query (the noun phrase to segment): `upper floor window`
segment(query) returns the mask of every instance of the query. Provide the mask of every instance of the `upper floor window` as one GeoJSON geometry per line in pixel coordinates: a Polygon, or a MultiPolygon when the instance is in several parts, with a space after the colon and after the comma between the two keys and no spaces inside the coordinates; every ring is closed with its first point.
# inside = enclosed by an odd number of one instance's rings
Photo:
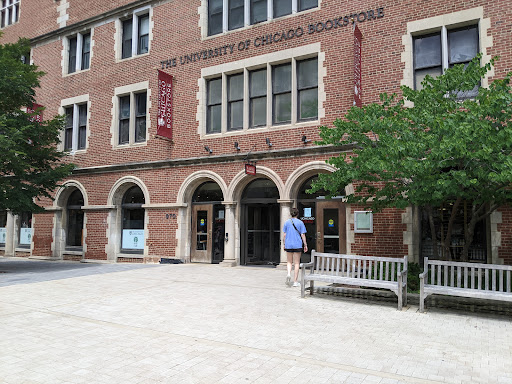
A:
{"type": "Polygon", "coordinates": [[[141,13],[134,13],[131,18],[126,19],[121,22],[122,31],[121,58],[123,59],[131,57],[135,55],[140,55],[149,52],[149,39],[150,21],[149,12],[146,11],[141,13]]]}
{"type": "Polygon", "coordinates": [[[147,92],[141,92],[135,93],[133,92],[127,95],[118,96],[119,110],[118,137],[118,145],[146,142],[147,98],[147,92]]]}
{"type": "Polygon", "coordinates": [[[303,59],[292,59],[288,62],[273,65],[268,62],[265,67],[251,69],[244,69],[242,73],[225,74],[206,80],[206,134],[217,133],[275,125],[292,124],[299,122],[317,119],[319,115],[318,94],[318,57],[303,59]]]}
{"type": "Polygon", "coordinates": [[[75,36],[68,38],[68,69],[67,73],[71,74],[79,70],[84,70],[89,69],[90,65],[91,43],[91,35],[90,31],[85,33],[79,33],[75,36]]]}
{"type": "Polygon", "coordinates": [[[87,115],[87,103],[83,104],[75,104],[65,107],[65,111],[66,121],[64,135],[64,151],[73,151],[86,149],[87,115]]]}
{"type": "Polygon", "coordinates": [[[2,0],[2,5],[0,11],[0,24],[1,28],[5,27],[18,22],[19,18],[19,8],[20,0],[2,0]]]}
{"type": "Polygon", "coordinates": [[[318,0],[208,0],[208,35],[213,35],[221,33],[224,31],[234,30],[242,27],[277,18],[316,7],[318,6],[318,0]]]}
{"type": "MultiPolygon", "coordinates": [[[[472,25],[466,27],[454,29],[447,29],[444,25],[439,32],[416,36],[413,39],[414,61],[414,85],[415,89],[422,89],[421,83],[427,74],[434,77],[441,75],[448,68],[456,64],[462,64],[467,65],[477,54],[479,50],[478,25],[472,25]]],[[[464,93],[466,97],[474,96],[476,90],[464,93]]]]}

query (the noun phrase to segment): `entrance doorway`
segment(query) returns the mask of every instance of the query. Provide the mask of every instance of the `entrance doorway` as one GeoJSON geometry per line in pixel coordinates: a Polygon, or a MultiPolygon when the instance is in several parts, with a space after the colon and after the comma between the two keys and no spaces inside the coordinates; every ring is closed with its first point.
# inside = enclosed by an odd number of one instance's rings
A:
{"type": "Polygon", "coordinates": [[[241,265],[276,265],[280,263],[280,207],[277,201],[279,194],[277,188],[273,182],[267,179],[256,179],[247,186],[242,195],[241,205],[242,209],[241,216],[241,265]]]}
{"type": "Polygon", "coordinates": [[[220,263],[224,258],[225,211],[224,206],[220,203],[223,199],[222,192],[217,184],[213,182],[207,182],[199,186],[194,194],[192,207],[191,256],[191,262],[204,263],[220,263]]]}
{"type": "Polygon", "coordinates": [[[307,231],[306,238],[308,245],[308,253],[302,256],[302,262],[309,262],[311,255],[311,248],[319,252],[338,253],[346,253],[346,206],[342,201],[341,197],[330,199],[325,198],[326,193],[323,191],[318,191],[314,194],[307,194],[305,191],[311,188],[311,184],[318,176],[314,176],[306,181],[299,190],[298,199],[299,218],[304,222],[307,231]]]}

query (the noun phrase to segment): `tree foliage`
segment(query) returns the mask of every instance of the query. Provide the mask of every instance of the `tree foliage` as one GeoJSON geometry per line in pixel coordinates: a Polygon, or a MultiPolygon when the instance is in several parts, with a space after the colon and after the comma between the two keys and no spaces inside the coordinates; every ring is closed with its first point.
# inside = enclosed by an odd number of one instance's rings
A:
{"type": "Polygon", "coordinates": [[[429,212],[431,233],[436,233],[432,217],[433,210],[443,206],[451,206],[448,231],[443,246],[446,251],[450,244],[451,231],[458,205],[464,201],[470,204],[463,255],[466,260],[476,223],[486,218],[500,206],[512,201],[512,97],[510,81],[510,74],[503,79],[493,81],[489,88],[478,87],[481,81],[494,64],[495,59],[481,67],[479,55],[465,69],[463,65],[454,66],[437,78],[425,77],[422,90],[414,90],[405,86],[401,87],[403,98],[385,94],[380,95],[381,102],[350,109],[344,118],[335,120],[334,127],[321,127],[321,144],[356,144],[353,152],[343,153],[327,161],[338,169],[333,174],[321,175],[313,190],[323,188],[335,196],[350,183],[354,183],[355,193],[347,196],[348,202],[361,204],[378,212],[386,207],[397,207],[418,206],[429,212]],[[478,88],[477,96],[472,91],[478,88]],[[469,94],[473,97],[463,97],[469,94]]]}
{"type": "Polygon", "coordinates": [[[15,44],[0,45],[0,210],[10,210],[14,213],[19,213],[25,211],[38,211],[42,209],[37,203],[38,199],[44,196],[51,198],[51,192],[58,186],[58,182],[71,173],[74,165],[61,163],[64,153],[58,151],[57,146],[64,122],[61,116],[41,122],[35,121],[34,116],[42,111],[31,113],[23,112],[28,107],[32,107],[34,101],[35,89],[40,86],[39,79],[44,75],[33,65],[24,64],[21,59],[29,56],[30,50],[29,40],[22,40],[15,44]]]}

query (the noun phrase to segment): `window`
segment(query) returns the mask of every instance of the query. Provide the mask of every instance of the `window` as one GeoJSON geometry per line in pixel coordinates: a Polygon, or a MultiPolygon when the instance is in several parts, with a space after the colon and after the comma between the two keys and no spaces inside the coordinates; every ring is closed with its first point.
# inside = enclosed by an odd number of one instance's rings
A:
{"type": "Polygon", "coordinates": [[[135,55],[141,55],[149,52],[150,14],[146,11],[142,13],[134,13],[132,17],[121,21],[121,28],[122,32],[121,43],[121,59],[129,58],[135,55]]]}
{"type": "Polygon", "coordinates": [[[207,120],[206,129],[207,133],[220,133],[221,131],[222,110],[221,106],[222,102],[222,81],[221,77],[216,79],[212,79],[207,82],[207,120]]]}
{"type": "MultiPolygon", "coordinates": [[[[206,134],[231,132],[231,131],[294,124],[318,119],[320,113],[319,104],[319,85],[318,70],[319,64],[318,57],[307,56],[303,59],[295,59],[291,57],[288,62],[257,64],[257,58],[252,58],[246,62],[251,69],[244,68],[242,73],[231,73],[236,70],[233,65],[208,68],[205,72],[210,73],[211,78],[205,80],[206,90],[205,105],[206,103],[205,130],[206,134]],[[214,73],[215,68],[226,68],[227,73],[214,73]]],[[[269,59],[266,55],[265,61],[269,59]]]]}
{"type": "Polygon", "coordinates": [[[84,213],[82,209],[84,202],[83,196],[79,189],[75,189],[69,196],[66,208],[67,210],[67,221],[66,244],[66,248],[69,250],[78,249],[82,249],[83,243],[83,235],[84,213]]]}
{"type": "Polygon", "coordinates": [[[209,36],[236,29],[249,25],[281,17],[309,9],[314,8],[318,6],[318,0],[219,0],[208,0],[208,34],[209,36]]]}
{"type": "Polygon", "coordinates": [[[132,93],[118,97],[119,108],[118,127],[118,145],[146,142],[147,106],[147,92],[139,92],[137,93],[132,93]]]}
{"type": "Polygon", "coordinates": [[[82,150],[86,148],[87,118],[87,104],[75,104],[65,108],[65,120],[64,143],[64,151],[71,151],[82,150]]]}
{"type": "Polygon", "coordinates": [[[32,229],[32,212],[22,212],[18,217],[18,247],[23,248],[30,248],[32,241],[33,234],[32,229]]]}
{"type": "Polygon", "coordinates": [[[89,68],[90,64],[91,36],[91,32],[85,33],[80,33],[75,36],[68,38],[68,69],[67,73],[70,74],[75,72],[78,70],[84,70],[89,68]]]}
{"type": "Polygon", "coordinates": [[[232,75],[228,77],[228,130],[235,130],[243,128],[243,103],[244,77],[243,73],[241,74],[232,75]]]}
{"type": "Polygon", "coordinates": [[[0,24],[1,28],[5,27],[18,22],[19,18],[19,8],[20,0],[2,0],[2,5],[0,11],[0,24]]]}
{"type": "Polygon", "coordinates": [[[267,122],[267,72],[266,68],[261,70],[251,71],[250,74],[250,119],[249,126],[251,127],[265,126],[267,122]]]}
{"type": "Polygon", "coordinates": [[[145,210],[141,207],[145,202],[144,194],[139,186],[133,186],[127,190],[123,198],[121,206],[122,210],[122,229],[121,252],[142,253],[145,245],[144,228],[144,222],[145,210]]]}
{"type": "Polygon", "coordinates": [[[0,211],[0,246],[5,246],[7,234],[7,211],[0,211]]]}
{"type": "MultiPolygon", "coordinates": [[[[441,75],[447,68],[457,64],[467,64],[479,53],[478,26],[473,25],[467,27],[455,29],[448,29],[443,26],[440,32],[421,36],[414,37],[413,41],[414,59],[414,85],[415,89],[422,89],[421,83],[427,74],[434,77],[441,75]]],[[[465,97],[470,97],[476,95],[477,89],[465,93],[465,97]]]]}

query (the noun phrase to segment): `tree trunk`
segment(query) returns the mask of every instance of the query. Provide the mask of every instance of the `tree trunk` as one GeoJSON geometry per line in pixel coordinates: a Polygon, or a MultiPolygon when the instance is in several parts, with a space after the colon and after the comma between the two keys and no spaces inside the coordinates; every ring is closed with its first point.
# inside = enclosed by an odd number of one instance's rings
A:
{"type": "Polygon", "coordinates": [[[475,227],[478,222],[486,217],[491,214],[493,210],[489,209],[482,216],[482,211],[485,210],[486,204],[481,204],[478,208],[472,203],[471,215],[464,237],[464,245],[462,253],[462,261],[466,262],[469,261],[469,248],[473,241],[474,235],[475,227]]]}
{"type": "Polygon", "coordinates": [[[430,229],[432,240],[433,258],[436,259],[439,257],[438,245],[436,232],[434,219],[433,218],[433,210],[431,206],[426,206],[426,208],[428,215],[430,229]]]}
{"type": "Polygon", "coordinates": [[[445,237],[442,245],[444,253],[448,260],[452,260],[453,259],[450,247],[451,243],[451,239],[453,227],[454,222],[457,215],[458,206],[459,206],[462,200],[462,198],[458,197],[454,203],[452,207],[446,234],[446,237],[445,237]]]}

